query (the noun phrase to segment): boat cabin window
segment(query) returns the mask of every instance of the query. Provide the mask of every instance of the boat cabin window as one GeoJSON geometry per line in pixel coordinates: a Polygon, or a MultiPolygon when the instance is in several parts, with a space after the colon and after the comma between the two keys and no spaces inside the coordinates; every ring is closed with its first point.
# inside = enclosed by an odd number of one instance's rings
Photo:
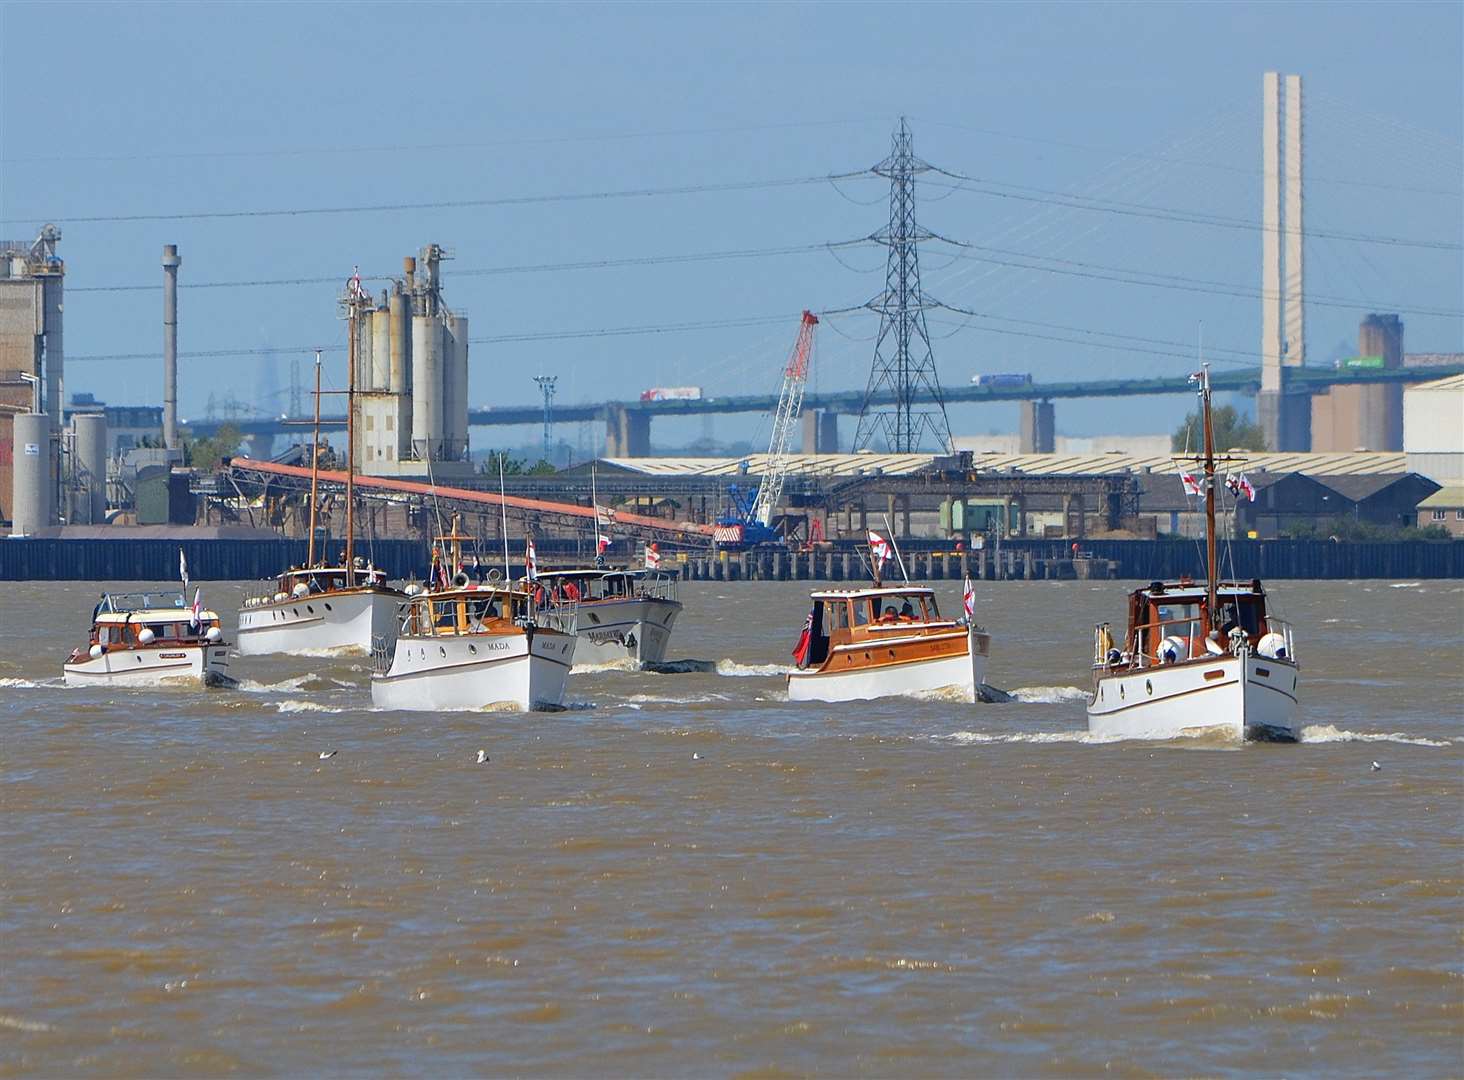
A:
{"type": "Polygon", "coordinates": [[[112,627],[108,626],[100,626],[97,630],[97,643],[104,645],[110,644],[114,640],[112,634],[112,627]]]}
{"type": "Polygon", "coordinates": [[[1230,627],[1239,626],[1253,642],[1264,632],[1262,626],[1262,607],[1259,597],[1252,595],[1226,598],[1222,596],[1220,602],[1221,626],[1222,632],[1228,634],[1230,627]]]}
{"type": "Polygon", "coordinates": [[[852,616],[852,625],[857,627],[868,624],[871,620],[871,601],[867,599],[858,599],[851,602],[852,616]]]}
{"type": "Polygon", "coordinates": [[[830,614],[831,630],[845,630],[849,628],[850,622],[849,603],[834,601],[827,604],[830,614]]]}

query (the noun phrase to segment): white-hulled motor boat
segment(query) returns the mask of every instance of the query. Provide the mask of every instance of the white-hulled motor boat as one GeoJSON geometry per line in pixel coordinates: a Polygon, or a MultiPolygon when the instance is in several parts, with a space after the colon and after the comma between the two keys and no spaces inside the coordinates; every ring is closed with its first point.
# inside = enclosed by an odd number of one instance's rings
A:
{"type": "Polygon", "coordinates": [[[471,585],[413,596],[408,601],[403,622],[392,646],[382,640],[373,652],[376,668],[371,684],[373,703],[379,707],[407,710],[450,710],[509,708],[524,711],[560,708],[576,649],[575,620],[573,604],[537,605],[533,591],[521,584],[512,587],[471,585]]]}
{"type": "Polygon", "coordinates": [[[1158,740],[1200,735],[1290,741],[1299,738],[1298,668],[1291,626],[1270,614],[1262,582],[1220,582],[1217,575],[1216,472],[1208,365],[1197,374],[1204,430],[1203,482],[1184,474],[1184,483],[1192,490],[1202,487],[1206,506],[1207,568],[1206,581],[1155,582],[1130,594],[1127,629],[1121,642],[1115,640],[1109,623],[1095,627],[1092,697],[1087,707],[1089,731],[1096,736],[1158,740]]]}
{"type": "Polygon", "coordinates": [[[1155,582],[1131,593],[1129,626],[1120,647],[1106,623],[1095,632],[1093,697],[1087,709],[1089,732],[1111,738],[1160,739],[1212,734],[1230,738],[1293,741],[1298,737],[1298,675],[1291,626],[1267,613],[1265,593],[1260,581],[1217,583],[1212,599],[1205,585],[1182,579],[1177,582],[1155,582]],[[1209,611],[1218,610],[1218,624],[1210,618],[1209,611]]]}
{"type": "Polygon", "coordinates": [[[315,365],[315,423],[309,503],[309,534],[306,566],[282,572],[267,591],[246,598],[238,613],[238,653],[242,656],[274,654],[315,655],[321,654],[368,655],[380,640],[392,640],[400,623],[399,609],[407,594],[388,586],[386,574],[355,556],[355,377],[360,326],[367,303],[358,275],[352,278],[343,301],[348,313],[348,368],[344,554],[341,562],[333,567],[317,561],[317,522],[319,504],[321,357],[317,351],[315,365]]]}
{"type": "Polygon", "coordinates": [[[908,585],[850,590],[830,590],[811,593],[812,608],[795,656],[798,666],[787,678],[788,698],[794,701],[855,701],[955,688],[965,700],[975,701],[979,686],[984,685],[991,636],[975,624],[941,618],[932,589],[908,585]]]}
{"type": "Polygon", "coordinates": [[[242,656],[277,654],[313,655],[317,654],[368,655],[378,639],[392,639],[400,622],[399,610],[407,594],[387,586],[385,572],[366,566],[351,570],[337,566],[292,569],[280,575],[267,591],[246,598],[238,613],[238,653],[242,656]]]}
{"type": "Polygon", "coordinates": [[[228,671],[228,643],[224,641],[217,612],[187,607],[183,592],[163,594],[137,593],[105,593],[95,611],[88,645],[75,650],[63,664],[63,681],[70,686],[122,686],[127,687],[190,686],[228,687],[236,684],[228,671]]]}
{"type": "Polygon", "coordinates": [[[575,657],[578,664],[605,664],[629,659],[637,663],[658,664],[665,660],[674,624],[683,607],[677,597],[678,576],[674,571],[655,569],[605,569],[601,568],[543,572],[534,581],[551,597],[562,598],[577,605],[577,643],[575,657]]]}

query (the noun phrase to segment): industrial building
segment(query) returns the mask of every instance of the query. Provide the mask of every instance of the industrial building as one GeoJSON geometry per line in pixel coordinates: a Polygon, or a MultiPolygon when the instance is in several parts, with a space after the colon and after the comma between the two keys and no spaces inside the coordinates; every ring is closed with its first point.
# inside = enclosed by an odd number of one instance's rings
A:
{"type": "Polygon", "coordinates": [[[1407,387],[1402,394],[1404,448],[1409,469],[1421,473],[1446,486],[1464,486],[1464,374],[1407,387]]]}
{"type": "Polygon", "coordinates": [[[53,225],[45,225],[33,241],[0,242],[0,415],[0,439],[9,452],[0,461],[0,515],[12,521],[14,531],[24,534],[50,524],[60,493],[59,451],[62,441],[61,387],[65,368],[62,326],[64,264],[55,251],[62,232],[53,225]]]}
{"type": "Polygon", "coordinates": [[[467,316],[449,308],[442,297],[441,262],[451,256],[436,243],[422,247],[419,258],[405,257],[402,276],[381,292],[379,300],[354,307],[352,317],[358,319],[353,379],[356,390],[356,469],[364,475],[407,478],[457,479],[472,475],[467,424],[469,385],[467,316]]]}

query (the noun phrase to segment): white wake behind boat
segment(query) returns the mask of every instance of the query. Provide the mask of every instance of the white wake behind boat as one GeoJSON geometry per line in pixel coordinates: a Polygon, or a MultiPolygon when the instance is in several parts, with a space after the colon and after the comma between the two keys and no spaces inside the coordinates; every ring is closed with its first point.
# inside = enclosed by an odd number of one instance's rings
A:
{"type": "Polygon", "coordinates": [[[1102,737],[1162,740],[1197,735],[1289,741],[1299,738],[1298,668],[1291,626],[1270,613],[1261,581],[1219,582],[1215,517],[1216,472],[1208,365],[1197,374],[1204,427],[1203,483],[1185,475],[1185,485],[1203,486],[1207,527],[1207,576],[1203,584],[1184,577],[1176,582],[1155,582],[1130,594],[1127,630],[1119,643],[1107,622],[1095,628],[1092,697],[1087,707],[1089,732],[1102,737]]]}
{"type": "Polygon", "coordinates": [[[653,569],[598,569],[542,572],[534,580],[551,597],[563,598],[578,606],[576,663],[582,665],[611,663],[628,660],[641,664],[658,664],[665,660],[674,624],[683,607],[677,596],[678,575],[673,571],[653,569]]]}
{"type": "Polygon", "coordinates": [[[407,599],[404,593],[387,586],[384,572],[366,567],[349,572],[340,566],[292,569],[280,575],[269,591],[247,598],[238,614],[238,653],[242,656],[274,654],[315,655],[333,653],[344,655],[368,655],[377,639],[392,639],[400,622],[399,608],[407,599]]]}
{"type": "Polygon", "coordinates": [[[63,664],[63,679],[67,686],[106,686],[137,687],[192,686],[227,687],[237,683],[229,674],[228,643],[224,642],[217,612],[187,607],[184,592],[164,594],[138,593],[105,593],[95,611],[88,646],[76,649],[63,664]]]}
{"type": "Polygon", "coordinates": [[[974,701],[985,680],[991,637],[980,627],[942,618],[931,588],[909,586],[827,591],[811,593],[812,609],[795,657],[799,667],[786,677],[789,700],[843,702],[953,689],[965,700],[974,701]]]}
{"type": "Polygon", "coordinates": [[[507,708],[524,711],[560,708],[576,648],[573,605],[539,607],[528,588],[472,585],[410,597],[403,622],[392,646],[381,641],[373,653],[377,669],[371,683],[373,704],[383,708],[422,711],[507,708]]]}

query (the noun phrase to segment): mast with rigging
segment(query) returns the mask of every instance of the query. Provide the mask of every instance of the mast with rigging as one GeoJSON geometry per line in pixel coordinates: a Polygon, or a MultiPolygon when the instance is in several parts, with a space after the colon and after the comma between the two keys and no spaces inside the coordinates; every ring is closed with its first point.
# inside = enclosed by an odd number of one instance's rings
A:
{"type": "Polygon", "coordinates": [[[316,546],[318,491],[320,422],[321,370],[321,351],[316,349],[315,361],[314,427],[313,431],[308,548],[307,566],[313,570],[317,565],[315,552],[316,546]]]}

